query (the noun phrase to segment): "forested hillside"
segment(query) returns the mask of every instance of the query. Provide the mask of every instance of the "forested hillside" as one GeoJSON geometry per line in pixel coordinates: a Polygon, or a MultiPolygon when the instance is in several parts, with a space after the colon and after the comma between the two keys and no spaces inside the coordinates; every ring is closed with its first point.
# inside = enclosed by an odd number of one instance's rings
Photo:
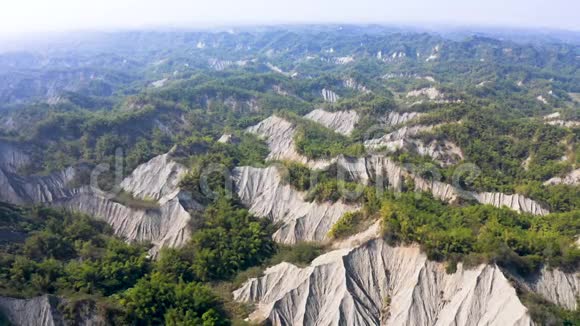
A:
{"type": "MultiPolygon", "coordinates": [[[[301,288],[308,281],[283,278],[317,272],[321,266],[339,261],[352,279],[369,277],[370,272],[347,269],[363,255],[386,255],[379,267],[373,259],[366,263],[376,279],[399,272],[387,250],[409,250],[425,261],[424,272],[461,283],[470,271],[500,270],[492,279],[513,294],[513,309],[497,310],[486,303],[473,303],[473,310],[461,311],[453,303],[465,294],[446,288],[439,293],[421,293],[429,310],[403,322],[433,324],[439,319],[488,314],[523,324],[579,325],[578,300],[580,288],[580,45],[547,41],[523,43],[474,35],[457,37],[360,26],[257,27],[221,32],[127,32],[88,36],[80,46],[61,45],[0,54],[0,322],[25,323],[26,319],[15,319],[13,306],[26,304],[21,300],[46,295],[56,324],[87,324],[91,321],[119,325],[220,325],[256,323],[291,324],[319,316],[318,324],[335,317],[349,326],[357,317],[371,324],[380,322],[400,323],[419,302],[411,300],[406,312],[407,297],[381,282],[363,299],[365,280],[359,292],[322,282],[317,285],[345,289],[345,302],[370,300],[363,309],[320,303],[331,295],[301,288]],[[312,304],[303,308],[287,302],[294,296],[312,304]],[[275,276],[283,283],[270,285],[275,276]]],[[[436,290],[439,283],[423,289],[424,283],[406,280],[419,292],[436,290]]]]}

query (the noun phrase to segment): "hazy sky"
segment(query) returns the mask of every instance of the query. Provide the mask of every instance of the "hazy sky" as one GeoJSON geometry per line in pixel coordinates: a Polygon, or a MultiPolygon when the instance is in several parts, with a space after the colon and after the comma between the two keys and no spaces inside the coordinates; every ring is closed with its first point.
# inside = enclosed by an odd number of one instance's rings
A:
{"type": "Polygon", "coordinates": [[[349,23],[353,22],[429,24],[436,23],[459,25],[482,25],[532,27],[547,27],[563,29],[580,30],[580,0],[396,0],[208,0],[5,0],[0,3],[0,35],[17,37],[22,33],[111,28],[131,28],[161,26],[184,27],[211,24],[248,24],[322,22],[349,23]]]}

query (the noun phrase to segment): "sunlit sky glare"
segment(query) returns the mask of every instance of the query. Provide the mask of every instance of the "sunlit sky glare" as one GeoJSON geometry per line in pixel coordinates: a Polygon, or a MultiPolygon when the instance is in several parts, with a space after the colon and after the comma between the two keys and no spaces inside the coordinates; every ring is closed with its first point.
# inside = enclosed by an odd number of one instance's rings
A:
{"type": "Polygon", "coordinates": [[[201,27],[209,25],[270,24],[283,23],[361,23],[406,24],[414,25],[433,24],[550,28],[580,31],[580,0],[387,0],[164,0],[3,0],[0,4],[0,35],[16,37],[26,34],[83,30],[149,28],[154,27],[201,27]]]}

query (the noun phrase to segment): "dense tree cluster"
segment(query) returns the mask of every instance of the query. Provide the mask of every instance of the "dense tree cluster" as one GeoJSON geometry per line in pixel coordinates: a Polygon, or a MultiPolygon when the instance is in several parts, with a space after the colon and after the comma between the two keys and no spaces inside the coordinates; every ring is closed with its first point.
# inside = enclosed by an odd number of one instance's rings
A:
{"type": "Polygon", "coordinates": [[[576,211],[538,216],[515,212],[507,208],[497,208],[486,205],[479,205],[460,207],[445,205],[426,194],[405,194],[389,195],[382,201],[380,213],[383,219],[383,228],[386,239],[392,242],[419,243],[431,259],[455,261],[462,260],[473,263],[492,261],[523,274],[533,273],[544,264],[561,267],[570,270],[576,270],[580,265],[580,252],[575,243],[575,238],[580,231],[580,220],[576,211]]]}
{"type": "MultiPolygon", "coordinates": [[[[128,244],[114,237],[109,226],[80,214],[38,207],[18,208],[0,203],[0,295],[27,297],[48,293],[72,299],[72,306],[89,301],[104,308],[111,324],[226,325],[237,316],[217,289],[224,284],[237,284],[250,275],[259,275],[264,267],[285,261],[304,266],[328,249],[317,243],[301,243],[294,246],[276,245],[271,238],[275,226],[250,214],[230,191],[229,171],[236,166],[264,166],[269,150],[264,141],[243,131],[274,113],[296,124],[295,150],[311,159],[330,159],[340,155],[360,157],[366,154],[362,142],[393,112],[421,112],[422,116],[409,124],[442,125],[418,136],[427,142],[434,139],[453,141],[462,149],[466,162],[476,163],[482,173],[472,180],[461,179],[466,189],[524,194],[554,212],[546,216],[520,214],[507,209],[464,203],[449,206],[424,193],[417,197],[406,183],[402,193],[378,193],[372,188],[337,178],[336,164],[316,173],[298,162],[280,162],[284,182],[305,193],[306,201],[355,202],[363,207],[360,212],[344,214],[328,233],[329,238],[345,238],[380,217],[385,238],[391,243],[418,243],[431,259],[446,260],[451,272],[459,261],[469,264],[491,261],[520,274],[534,273],[542,264],[577,271],[580,263],[580,250],[573,244],[580,231],[580,187],[572,185],[543,185],[548,178],[566,174],[580,165],[580,129],[548,125],[542,117],[557,108],[563,119],[578,120],[580,84],[576,46],[567,44],[528,45],[473,36],[461,41],[423,34],[380,33],[346,26],[339,34],[320,27],[302,30],[236,34],[218,33],[213,40],[218,48],[197,49],[185,33],[176,38],[167,34],[143,36],[155,42],[131,48],[131,61],[120,64],[127,40],[119,40],[111,46],[124,49],[120,55],[88,53],[86,67],[112,66],[97,78],[77,84],[76,90],[64,92],[58,102],[7,106],[5,102],[34,97],[45,90],[29,80],[8,80],[11,90],[1,94],[0,104],[11,121],[0,118],[2,125],[16,124],[20,129],[0,128],[0,138],[20,145],[32,158],[32,164],[18,171],[24,174],[45,174],[75,165],[115,164],[121,148],[125,175],[138,165],[173,148],[174,159],[191,168],[179,185],[206,209],[192,213],[192,240],[181,249],[164,248],[154,260],[148,256],[147,244],[128,244]],[[316,107],[330,111],[355,110],[360,118],[353,133],[347,137],[302,117],[316,107]],[[453,102],[407,99],[406,92],[434,86],[453,102]],[[325,103],[320,93],[323,88],[331,89],[341,97],[336,103],[325,103]],[[228,69],[213,72],[208,64],[219,59],[228,69]],[[167,84],[161,88],[145,87],[153,80],[164,78],[167,84]],[[355,56],[355,63],[335,64],[338,57],[355,56]],[[215,141],[224,133],[233,135],[227,144],[215,141]],[[437,47],[437,60],[423,59],[437,47]],[[394,59],[393,51],[405,54],[394,59]]],[[[520,296],[540,324],[577,322],[579,317],[523,292],[520,296]]],[[[389,155],[401,163],[438,165],[430,158],[404,148],[389,155]]],[[[158,209],[158,203],[122,193],[112,200],[137,209],[158,209]]],[[[456,165],[441,168],[442,180],[451,183],[456,165]]],[[[101,181],[109,188],[115,181],[112,174],[105,173],[101,181]]],[[[382,125],[378,133],[392,132],[395,127],[382,125]]],[[[66,68],[55,62],[52,73],[66,68]]],[[[19,69],[0,63],[0,69],[19,69]]]]}

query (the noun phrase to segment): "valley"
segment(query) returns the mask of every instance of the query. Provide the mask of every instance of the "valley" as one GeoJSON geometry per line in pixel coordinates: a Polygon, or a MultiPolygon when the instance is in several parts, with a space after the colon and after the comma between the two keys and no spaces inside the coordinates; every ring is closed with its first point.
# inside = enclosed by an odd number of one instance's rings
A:
{"type": "Polygon", "coordinates": [[[119,32],[89,37],[79,46],[67,44],[21,53],[0,52],[0,324],[20,325],[575,325],[580,323],[580,101],[580,45],[572,42],[525,42],[472,35],[461,37],[392,30],[386,27],[317,25],[238,29],[230,31],[119,32]]]}

